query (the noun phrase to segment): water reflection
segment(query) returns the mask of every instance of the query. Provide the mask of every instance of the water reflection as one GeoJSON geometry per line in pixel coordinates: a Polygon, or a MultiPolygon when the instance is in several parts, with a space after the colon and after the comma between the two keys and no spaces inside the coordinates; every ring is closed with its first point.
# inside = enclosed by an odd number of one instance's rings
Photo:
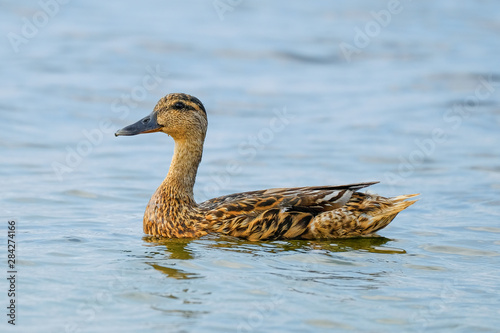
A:
{"type": "Polygon", "coordinates": [[[148,243],[148,246],[154,246],[158,251],[151,252],[151,254],[160,255],[166,254],[170,259],[189,260],[195,258],[194,251],[188,247],[191,242],[195,242],[208,248],[241,253],[245,253],[257,255],[265,253],[279,253],[293,251],[299,251],[322,250],[332,252],[341,252],[358,251],[374,253],[399,254],[407,253],[404,249],[389,247],[385,246],[391,239],[383,237],[365,237],[345,239],[321,240],[290,240],[268,241],[255,242],[228,236],[209,235],[198,239],[157,239],[153,237],[143,237],[143,240],[148,243]]]}
{"type": "Polygon", "coordinates": [[[150,262],[146,263],[156,270],[166,275],[167,277],[177,279],[183,280],[184,279],[192,279],[199,278],[202,276],[201,275],[194,273],[185,272],[184,270],[174,268],[165,266],[155,263],[148,263],[150,262]]]}
{"type": "MultiPolygon", "coordinates": [[[[232,237],[211,235],[198,239],[158,239],[151,237],[144,237],[145,246],[154,249],[148,251],[146,264],[150,266],[167,277],[179,280],[187,280],[205,277],[212,268],[235,270],[255,269],[250,258],[259,257],[270,261],[266,263],[261,261],[264,267],[285,271],[285,275],[290,274],[289,270],[294,271],[300,270],[314,280],[318,274],[324,278],[324,272],[319,272],[316,266],[320,265],[323,269],[334,266],[357,266],[353,259],[335,254],[350,252],[356,253],[365,252],[384,254],[405,254],[406,250],[385,246],[392,240],[384,237],[374,237],[315,241],[295,240],[289,240],[254,242],[232,237]],[[212,260],[193,263],[186,265],[182,263],[188,260],[193,262],[203,254],[213,253],[212,260]],[[222,252],[234,252],[232,260],[219,260],[224,256],[222,252]],[[280,262],[277,266],[275,260],[280,262]]],[[[328,274],[328,279],[337,277],[328,274]]]]}
{"type": "Polygon", "coordinates": [[[156,250],[149,251],[147,257],[151,259],[160,259],[156,262],[145,262],[147,264],[168,277],[180,280],[200,278],[201,275],[184,271],[180,269],[172,267],[176,265],[176,260],[191,260],[195,258],[193,251],[188,248],[188,246],[192,240],[190,239],[157,239],[149,236],[142,239],[146,242],[145,246],[152,247],[156,250]],[[171,259],[166,262],[165,259],[171,259]]]}
{"type": "Polygon", "coordinates": [[[370,237],[368,238],[340,239],[326,242],[326,241],[316,245],[319,249],[327,250],[333,252],[339,252],[360,251],[373,253],[390,254],[404,254],[407,252],[403,249],[385,246],[384,245],[389,242],[394,240],[388,238],[382,237],[370,237]]]}
{"type": "Polygon", "coordinates": [[[292,251],[298,251],[323,250],[331,252],[338,252],[359,251],[375,253],[402,254],[406,253],[405,249],[394,248],[383,246],[388,242],[393,240],[383,237],[363,237],[358,238],[327,240],[287,240],[273,241],[255,242],[234,238],[229,239],[225,238],[213,243],[211,247],[235,252],[259,254],[260,253],[278,253],[292,251]]]}
{"type": "Polygon", "coordinates": [[[160,255],[166,252],[166,253],[170,259],[189,260],[194,258],[193,251],[187,248],[192,239],[159,239],[152,237],[147,236],[142,238],[149,246],[153,246],[160,251],[163,246],[166,248],[166,251],[156,252],[151,252],[152,254],[156,254],[160,255]]]}

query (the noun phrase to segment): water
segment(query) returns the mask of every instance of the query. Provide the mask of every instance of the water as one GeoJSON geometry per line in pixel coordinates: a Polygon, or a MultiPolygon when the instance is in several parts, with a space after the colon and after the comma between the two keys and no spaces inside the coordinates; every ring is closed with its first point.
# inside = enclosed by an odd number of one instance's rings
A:
{"type": "Polygon", "coordinates": [[[110,3],[71,1],[49,10],[50,18],[44,22],[43,9],[38,1],[1,1],[1,66],[0,113],[2,239],[6,242],[8,219],[17,222],[17,298],[16,327],[7,324],[7,281],[1,278],[1,332],[141,332],[360,332],[499,331],[500,169],[498,144],[500,140],[499,3],[494,1],[403,1],[393,9],[385,1],[313,2],[289,1],[232,1],[232,10],[218,14],[211,1],[163,1],[110,3]],[[371,190],[386,196],[422,192],[420,201],[398,216],[377,238],[349,240],[253,242],[212,236],[196,240],[151,241],[142,234],[142,216],[146,203],[167,172],[174,144],[166,135],[154,134],[115,139],[114,131],[147,115],[160,97],[169,92],[186,92],[201,98],[208,110],[210,126],[195,192],[198,200],[233,192],[274,187],[333,184],[380,180],[371,190]],[[25,39],[12,43],[12,32],[25,39]]]}

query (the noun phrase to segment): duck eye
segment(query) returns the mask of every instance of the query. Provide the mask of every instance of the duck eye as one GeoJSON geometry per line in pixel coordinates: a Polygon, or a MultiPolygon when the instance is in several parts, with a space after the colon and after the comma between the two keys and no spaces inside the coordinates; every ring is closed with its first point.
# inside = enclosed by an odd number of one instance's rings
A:
{"type": "Polygon", "coordinates": [[[174,104],[174,108],[177,109],[181,109],[185,108],[185,104],[182,102],[177,102],[174,104]]]}

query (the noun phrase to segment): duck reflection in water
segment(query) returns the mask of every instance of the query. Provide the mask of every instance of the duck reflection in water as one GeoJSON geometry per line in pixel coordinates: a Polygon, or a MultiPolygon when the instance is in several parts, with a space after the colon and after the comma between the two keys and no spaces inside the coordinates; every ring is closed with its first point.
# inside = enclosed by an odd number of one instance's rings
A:
{"type": "Polygon", "coordinates": [[[403,254],[407,252],[403,249],[385,246],[385,244],[394,240],[383,237],[363,237],[346,239],[328,240],[314,240],[310,241],[300,240],[270,241],[254,242],[234,237],[205,236],[199,239],[158,239],[154,237],[143,237],[147,247],[152,249],[147,256],[149,260],[146,263],[158,271],[170,278],[181,279],[193,279],[203,277],[198,273],[191,273],[175,267],[179,261],[192,260],[197,257],[194,248],[200,248],[204,251],[216,250],[249,254],[253,256],[263,256],[288,252],[305,252],[313,250],[325,251],[326,255],[339,252],[366,252],[386,254],[403,254]],[[189,246],[194,242],[194,246],[189,246]]]}

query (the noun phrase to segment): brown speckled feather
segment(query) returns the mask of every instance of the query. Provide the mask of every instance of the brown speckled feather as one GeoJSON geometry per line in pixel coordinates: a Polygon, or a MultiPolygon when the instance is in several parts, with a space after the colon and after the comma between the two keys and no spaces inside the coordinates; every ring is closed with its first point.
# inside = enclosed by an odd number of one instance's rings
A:
{"type": "Polygon", "coordinates": [[[175,141],[174,156],[167,176],[150,200],[145,211],[143,224],[145,233],[158,237],[176,238],[185,237],[198,237],[211,233],[216,233],[245,238],[251,240],[286,239],[298,238],[309,239],[356,237],[370,235],[387,226],[398,213],[415,202],[408,199],[416,195],[409,195],[390,198],[358,192],[362,188],[375,184],[375,182],[345,185],[271,189],[233,194],[211,199],[198,205],[193,198],[193,189],[197,171],[202,155],[204,141],[208,122],[205,109],[197,98],[184,94],[170,94],[160,100],[151,114],[138,122],[118,131],[115,135],[132,135],[160,131],[171,135],[175,141]]]}
{"type": "Polygon", "coordinates": [[[399,211],[411,205],[414,201],[406,201],[400,205],[400,199],[393,199],[355,192],[376,182],[338,186],[310,187],[267,190],[235,194],[213,199],[200,204],[199,208],[204,212],[209,229],[215,232],[255,240],[293,238],[303,238],[307,239],[322,238],[340,238],[361,236],[371,234],[384,227],[394,218],[399,211]]]}

